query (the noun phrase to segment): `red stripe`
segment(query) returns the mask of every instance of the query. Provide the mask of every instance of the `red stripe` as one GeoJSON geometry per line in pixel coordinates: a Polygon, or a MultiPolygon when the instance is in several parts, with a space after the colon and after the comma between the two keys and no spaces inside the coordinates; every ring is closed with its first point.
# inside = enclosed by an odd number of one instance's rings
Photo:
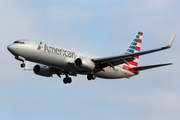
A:
{"type": "Polygon", "coordinates": [[[141,45],[142,41],[141,39],[140,39],[138,39],[138,43],[140,43],[141,45]]]}
{"type": "Polygon", "coordinates": [[[143,36],[143,32],[142,31],[140,35],[143,36]]]}
{"type": "Polygon", "coordinates": [[[139,56],[135,56],[134,58],[139,59],[139,56]]]}
{"type": "Polygon", "coordinates": [[[132,61],[128,63],[131,65],[136,66],[139,64],[136,62],[132,61]]]}
{"type": "Polygon", "coordinates": [[[140,47],[136,46],[135,50],[140,51],[140,47]]]}
{"type": "Polygon", "coordinates": [[[126,70],[135,74],[136,75],[140,72],[136,71],[131,67],[124,65],[123,65],[122,69],[126,70]]]}
{"type": "Polygon", "coordinates": [[[41,48],[40,44],[37,49],[38,50],[42,49],[41,48]]]}

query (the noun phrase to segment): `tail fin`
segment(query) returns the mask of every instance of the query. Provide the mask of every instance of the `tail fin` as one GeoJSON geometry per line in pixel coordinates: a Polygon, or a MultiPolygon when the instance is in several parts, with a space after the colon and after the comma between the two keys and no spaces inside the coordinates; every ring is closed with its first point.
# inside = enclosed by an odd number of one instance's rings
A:
{"type": "MultiPolygon", "coordinates": [[[[139,52],[141,48],[142,39],[143,33],[142,32],[138,32],[131,43],[125,54],[129,54],[139,52]]],[[[138,65],[139,56],[135,56],[134,59],[135,57],[134,61],[129,62],[129,65],[133,67],[137,67],[138,65]]]]}

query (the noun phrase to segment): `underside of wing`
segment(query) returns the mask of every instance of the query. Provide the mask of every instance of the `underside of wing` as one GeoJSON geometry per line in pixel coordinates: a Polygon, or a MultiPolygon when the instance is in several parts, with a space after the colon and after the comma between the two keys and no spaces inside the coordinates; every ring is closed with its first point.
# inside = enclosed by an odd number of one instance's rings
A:
{"type": "Polygon", "coordinates": [[[66,75],[67,74],[71,76],[77,76],[77,74],[71,71],[65,71],[61,69],[53,67],[50,67],[51,70],[60,77],[60,75],[66,75]]]}

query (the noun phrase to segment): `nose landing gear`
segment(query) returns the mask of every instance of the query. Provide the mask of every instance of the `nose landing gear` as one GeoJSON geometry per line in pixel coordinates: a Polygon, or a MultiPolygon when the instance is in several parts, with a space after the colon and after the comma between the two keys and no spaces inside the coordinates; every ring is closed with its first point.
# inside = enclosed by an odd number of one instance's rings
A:
{"type": "Polygon", "coordinates": [[[14,58],[18,60],[23,62],[22,63],[20,66],[22,68],[24,68],[26,66],[24,62],[25,60],[26,59],[20,56],[17,56],[14,58]]]}
{"type": "Polygon", "coordinates": [[[25,67],[25,63],[24,62],[20,65],[22,69],[23,68],[25,67]]]}

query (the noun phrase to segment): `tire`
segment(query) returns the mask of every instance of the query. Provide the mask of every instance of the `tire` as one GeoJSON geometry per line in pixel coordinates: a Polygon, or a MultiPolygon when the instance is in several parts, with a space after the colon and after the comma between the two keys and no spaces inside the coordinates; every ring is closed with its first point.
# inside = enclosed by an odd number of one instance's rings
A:
{"type": "Polygon", "coordinates": [[[72,80],[69,76],[67,79],[68,84],[69,83],[73,82],[72,81],[72,80]]]}
{"type": "Polygon", "coordinates": [[[24,62],[23,64],[20,65],[22,69],[23,68],[25,67],[25,66],[24,62]]]}
{"type": "Polygon", "coordinates": [[[64,78],[63,80],[64,84],[67,84],[67,78],[64,78]]]}
{"type": "Polygon", "coordinates": [[[96,77],[93,73],[93,75],[91,75],[91,77],[94,81],[96,77]]]}
{"type": "Polygon", "coordinates": [[[91,75],[89,75],[91,74],[87,75],[87,79],[90,80],[91,80],[91,75]]]}

